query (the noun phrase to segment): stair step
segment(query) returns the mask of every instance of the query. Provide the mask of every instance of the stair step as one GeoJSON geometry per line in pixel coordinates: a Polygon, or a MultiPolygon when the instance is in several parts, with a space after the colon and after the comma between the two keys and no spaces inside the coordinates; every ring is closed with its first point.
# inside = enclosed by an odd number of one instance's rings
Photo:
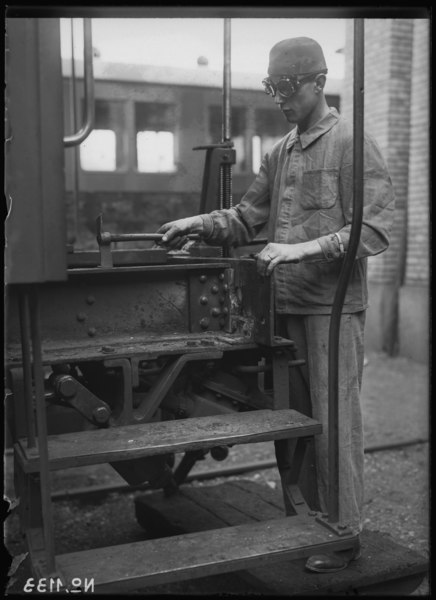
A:
{"type": "Polygon", "coordinates": [[[138,542],[59,555],[55,559],[63,583],[79,579],[83,582],[94,582],[94,591],[101,593],[119,591],[138,590],[142,587],[183,580],[267,565],[284,558],[296,559],[315,554],[352,548],[356,538],[349,536],[339,538],[312,517],[293,516],[224,528],[138,542]]]}
{"type": "MultiPolygon", "coordinates": [[[[90,431],[84,431],[48,436],[49,468],[53,470],[125,460],[154,455],[188,451],[202,448],[209,449],[215,446],[251,443],[272,440],[311,436],[321,433],[321,425],[316,421],[292,409],[286,409],[273,411],[268,409],[176,420],[137,424],[90,431]]],[[[34,472],[39,470],[39,457],[37,451],[27,448],[25,439],[19,441],[14,448],[25,472],[34,472]]]]}

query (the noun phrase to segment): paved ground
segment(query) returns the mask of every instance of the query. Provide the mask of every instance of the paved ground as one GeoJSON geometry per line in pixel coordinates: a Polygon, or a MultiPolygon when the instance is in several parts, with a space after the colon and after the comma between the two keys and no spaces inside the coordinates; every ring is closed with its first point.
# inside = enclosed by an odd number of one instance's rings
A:
{"type": "MultiPolygon", "coordinates": [[[[365,525],[368,529],[387,533],[400,543],[427,557],[429,546],[429,490],[428,477],[429,461],[427,440],[429,433],[429,375],[427,366],[402,358],[391,358],[377,354],[370,354],[365,368],[362,395],[367,449],[386,444],[414,441],[423,442],[401,448],[366,454],[365,467],[366,490],[365,497],[365,525]]],[[[57,552],[65,552],[105,545],[117,544],[142,538],[143,531],[135,520],[133,508],[134,494],[114,494],[109,495],[104,502],[69,500],[55,502],[54,510],[57,552]]],[[[52,486],[55,490],[112,482],[117,484],[124,482],[108,465],[81,469],[69,469],[53,477],[52,486]]],[[[6,545],[11,555],[16,557],[15,563],[23,562],[11,579],[9,593],[20,593],[28,575],[27,560],[19,531],[17,515],[12,513],[5,523],[6,545]]],[[[235,463],[269,459],[274,456],[271,443],[235,447],[225,463],[235,463]]],[[[269,469],[256,473],[249,473],[249,478],[274,488],[278,485],[276,469],[269,469]]],[[[197,470],[222,467],[224,463],[216,463],[209,457],[198,465],[197,470]]],[[[429,585],[427,579],[413,595],[429,595],[429,585]]],[[[9,468],[5,486],[11,490],[12,475],[9,468]]],[[[220,481],[216,479],[211,482],[198,482],[193,485],[206,485],[220,481]]],[[[244,593],[239,588],[235,580],[235,593],[244,593]]],[[[11,498],[14,492],[8,491],[11,498]]]]}

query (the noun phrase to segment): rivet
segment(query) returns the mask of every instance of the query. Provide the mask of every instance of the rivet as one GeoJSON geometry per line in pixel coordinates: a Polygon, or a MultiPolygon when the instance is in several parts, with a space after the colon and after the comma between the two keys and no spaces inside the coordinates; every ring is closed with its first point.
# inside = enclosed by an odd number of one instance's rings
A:
{"type": "Polygon", "coordinates": [[[199,279],[200,282],[203,283],[207,281],[207,279],[206,275],[201,275],[199,279]]]}
{"type": "Polygon", "coordinates": [[[93,295],[89,295],[86,299],[87,304],[91,305],[95,303],[95,297],[93,295]]]}
{"type": "Polygon", "coordinates": [[[225,315],[228,315],[229,311],[227,307],[225,307],[222,309],[222,313],[225,315]]]}
{"type": "Polygon", "coordinates": [[[76,314],[77,321],[82,322],[86,320],[86,314],[82,312],[80,312],[76,314]]]}
{"type": "Polygon", "coordinates": [[[219,290],[218,286],[217,285],[213,285],[211,288],[211,292],[214,294],[217,294],[219,290]]]}
{"type": "Polygon", "coordinates": [[[206,318],[202,318],[199,322],[202,329],[207,329],[209,326],[209,319],[205,317],[206,318]]]}
{"type": "Polygon", "coordinates": [[[218,309],[220,308],[214,307],[211,312],[212,316],[214,317],[218,317],[220,314],[220,310],[218,309]]]}
{"type": "Polygon", "coordinates": [[[220,273],[219,276],[219,280],[223,281],[224,279],[224,273],[220,273]]]}
{"type": "Polygon", "coordinates": [[[88,334],[90,337],[94,337],[96,335],[96,331],[97,332],[95,327],[90,327],[88,330],[88,334]]]}
{"type": "Polygon", "coordinates": [[[202,305],[206,305],[208,304],[208,300],[207,296],[201,296],[200,298],[200,302],[202,305]]]}
{"type": "Polygon", "coordinates": [[[101,348],[101,352],[106,353],[110,353],[115,351],[115,348],[111,346],[104,346],[101,348]]]}
{"type": "Polygon", "coordinates": [[[223,287],[224,293],[227,293],[229,288],[228,289],[228,284],[224,284],[223,287]]]}

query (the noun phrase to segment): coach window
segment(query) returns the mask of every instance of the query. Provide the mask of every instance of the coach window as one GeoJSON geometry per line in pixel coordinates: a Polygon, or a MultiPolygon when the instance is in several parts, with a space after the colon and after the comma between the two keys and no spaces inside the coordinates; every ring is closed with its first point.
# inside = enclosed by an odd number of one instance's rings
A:
{"type": "Polygon", "coordinates": [[[259,109],[255,111],[255,134],[252,138],[252,169],[254,173],[258,173],[264,154],[271,149],[275,142],[282,138],[289,129],[289,125],[285,123],[281,113],[268,109],[259,109]]]}
{"type": "MultiPolygon", "coordinates": [[[[247,168],[246,163],[245,138],[246,124],[246,116],[245,109],[241,107],[232,107],[231,114],[231,128],[232,140],[236,154],[236,163],[234,167],[234,172],[245,172],[247,168]]],[[[209,131],[211,143],[219,143],[222,139],[222,107],[212,106],[209,111],[209,131]]]]}
{"type": "Polygon", "coordinates": [[[173,172],[176,170],[175,163],[175,138],[174,134],[175,128],[175,109],[174,105],[166,104],[144,103],[135,103],[136,144],[137,158],[137,165],[138,171],[148,173],[173,172]]]}
{"type": "Polygon", "coordinates": [[[121,165],[123,160],[120,151],[120,144],[118,143],[120,136],[120,130],[123,126],[123,106],[121,102],[114,101],[96,100],[95,105],[95,123],[94,128],[90,134],[80,146],[80,164],[82,169],[86,171],[116,171],[121,165]]]}

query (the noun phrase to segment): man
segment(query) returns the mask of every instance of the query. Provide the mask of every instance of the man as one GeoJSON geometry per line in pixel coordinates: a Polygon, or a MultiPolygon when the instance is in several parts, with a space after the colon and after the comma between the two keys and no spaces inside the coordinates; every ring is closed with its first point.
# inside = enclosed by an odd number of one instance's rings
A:
{"type": "MultiPolygon", "coordinates": [[[[242,245],[248,242],[268,223],[270,241],[257,256],[257,270],[264,275],[273,274],[276,309],[282,334],[295,341],[306,363],[305,372],[310,390],[310,405],[303,410],[323,424],[323,434],[316,436],[317,491],[321,510],[327,511],[328,453],[327,448],[328,382],[328,341],[331,310],[343,259],[348,247],[351,226],[353,193],[353,129],[333,108],[329,108],[324,95],[327,69],[322,49],[316,41],[304,36],[278,42],[270,51],[268,76],[262,83],[288,121],[297,125],[266,154],[257,177],[237,206],[167,223],[160,228],[163,243],[173,243],[188,232],[200,234],[206,242],[242,245]]],[[[368,297],[366,276],[367,256],[379,254],[388,247],[394,207],[393,189],[384,161],[374,140],[365,134],[364,145],[364,205],[361,238],[343,306],[339,345],[339,484],[340,488],[339,521],[347,526],[358,536],[362,528],[363,482],[363,432],[359,398],[364,357],[363,336],[368,297]]],[[[337,553],[310,557],[305,566],[312,572],[334,572],[342,569],[361,555],[359,550],[351,553],[337,553]]],[[[291,380],[292,401],[297,396],[291,380]]]]}

